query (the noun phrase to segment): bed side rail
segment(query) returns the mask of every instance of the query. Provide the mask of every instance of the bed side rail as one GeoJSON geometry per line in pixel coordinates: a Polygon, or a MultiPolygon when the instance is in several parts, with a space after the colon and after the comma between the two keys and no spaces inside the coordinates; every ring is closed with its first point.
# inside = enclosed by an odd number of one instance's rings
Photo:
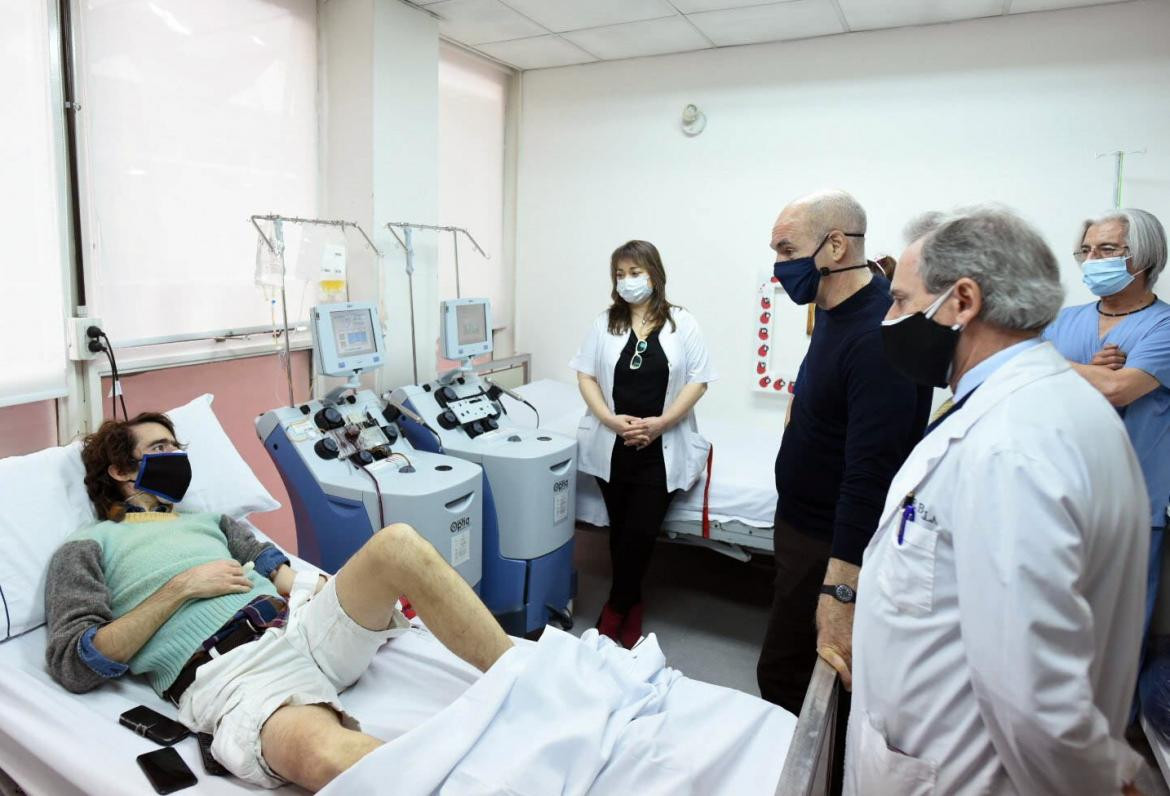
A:
{"type": "Polygon", "coordinates": [[[844,740],[835,738],[837,699],[837,677],[835,669],[818,657],[776,790],[776,796],[823,796],[828,793],[834,744],[844,740]]]}

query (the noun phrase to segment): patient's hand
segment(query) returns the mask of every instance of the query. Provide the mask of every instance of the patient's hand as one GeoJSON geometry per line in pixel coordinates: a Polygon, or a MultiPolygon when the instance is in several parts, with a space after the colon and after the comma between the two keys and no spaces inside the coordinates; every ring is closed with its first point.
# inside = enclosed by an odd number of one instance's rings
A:
{"type": "Polygon", "coordinates": [[[233,593],[244,593],[250,591],[254,586],[245,574],[242,566],[236,560],[217,560],[193,567],[175,576],[174,581],[188,599],[210,598],[233,593]]]}

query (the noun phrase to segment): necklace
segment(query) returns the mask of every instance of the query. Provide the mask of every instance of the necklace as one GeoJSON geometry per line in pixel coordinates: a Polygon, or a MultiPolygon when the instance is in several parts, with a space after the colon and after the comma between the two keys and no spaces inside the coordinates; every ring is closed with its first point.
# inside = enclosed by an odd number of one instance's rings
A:
{"type": "MultiPolygon", "coordinates": [[[[648,319],[646,314],[644,312],[638,326],[639,332],[643,333],[645,332],[648,319]]],[[[643,335],[636,333],[639,338],[643,335]]]]}
{"type": "Polygon", "coordinates": [[[1101,309],[1101,301],[1097,301],[1097,311],[1099,315],[1107,317],[1123,317],[1141,312],[1153,306],[1158,300],[1155,294],[1152,301],[1141,307],[1130,311],[1118,313],[1112,313],[1106,312],[1101,309]]]}

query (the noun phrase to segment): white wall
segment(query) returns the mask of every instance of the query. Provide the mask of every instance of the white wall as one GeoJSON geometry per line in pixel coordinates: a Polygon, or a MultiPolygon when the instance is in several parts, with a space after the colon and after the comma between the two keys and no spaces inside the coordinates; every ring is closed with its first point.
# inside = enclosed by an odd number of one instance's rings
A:
{"type": "MultiPolygon", "coordinates": [[[[510,327],[494,337],[496,357],[511,355],[512,291],[511,262],[505,259],[503,246],[505,127],[506,106],[511,76],[504,68],[448,44],[440,47],[439,80],[439,210],[442,224],[467,228],[488,256],[485,260],[462,235],[459,240],[460,285],[462,297],[487,297],[491,299],[494,325],[510,327]]],[[[444,299],[456,297],[455,255],[449,232],[439,240],[439,296],[444,299]]]]}
{"type": "MultiPolygon", "coordinates": [[[[383,253],[380,278],[371,259],[357,251],[357,238],[350,236],[350,283],[352,300],[381,300],[390,362],[379,374],[379,387],[386,389],[413,382],[408,288],[403,251],[383,225],[389,221],[438,223],[438,22],[426,13],[395,0],[332,0],[319,6],[322,65],[322,111],[323,215],[361,222],[383,253]]],[[[438,331],[437,243],[433,234],[421,233],[415,235],[414,305],[418,338],[418,373],[423,381],[435,372],[435,341],[438,331]]]]}
{"type": "MultiPolygon", "coordinates": [[[[700,413],[733,414],[763,428],[780,428],[785,398],[751,393],[755,370],[755,290],[775,259],[768,247],[771,223],[787,200],[826,186],[852,191],[869,210],[868,254],[902,253],[901,229],[916,212],[987,200],[1006,202],[1040,227],[1064,265],[1070,301],[1089,300],[1070,255],[1079,220],[1110,205],[1113,161],[1094,158],[1100,151],[1149,148],[1128,162],[1125,203],[1147,208],[1170,222],[1170,5],[1150,0],[1127,4],[701,52],[524,73],[519,174],[516,290],[517,350],[532,352],[536,378],[574,379],[566,365],[591,319],[608,304],[608,253],[628,238],[646,238],[660,247],[668,270],[670,299],[697,312],[722,378],[703,401],[700,413]],[[709,117],[706,132],[691,140],[679,131],[681,109],[695,101],[709,117]]],[[[781,363],[794,371],[807,344],[803,312],[780,300],[781,363]]]]}

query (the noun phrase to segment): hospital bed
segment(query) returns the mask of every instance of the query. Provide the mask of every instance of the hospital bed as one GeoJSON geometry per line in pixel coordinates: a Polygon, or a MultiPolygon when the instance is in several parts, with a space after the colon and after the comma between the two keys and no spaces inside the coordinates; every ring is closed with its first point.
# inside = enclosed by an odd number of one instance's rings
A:
{"type": "MultiPolygon", "coordinates": [[[[775,429],[750,428],[725,419],[713,418],[701,420],[700,433],[712,443],[711,482],[709,491],[705,473],[693,487],[673,500],[663,525],[664,533],[672,540],[705,546],[745,562],[752,552],[772,553],[772,526],[776,504],[774,464],[780,441],[779,420],[775,429]],[[704,529],[704,508],[706,504],[708,523],[704,529]]],[[[539,411],[542,427],[574,437],[586,406],[576,386],[552,380],[538,380],[515,389],[539,411]]],[[[593,477],[579,473],[577,493],[577,517],[579,521],[602,527],[608,525],[608,517],[600,491],[593,477]]],[[[505,397],[505,406],[517,423],[535,423],[535,416],[526,407],[505,397]]]]}
{"type": "MultiPolygon", "coordinates": [[[[52,680],[44,664],[46,629],[34,615],[43,593],[44,569],[50,554],[67,534],[93,516],[81,482],[81,466],[76,445],[0,461],[0,560],[0,588],[4,596],[6,628],[0,627],[0,754],[0,793],[11,792],[12,784],[33,796],[149,794],[153,791],[137,767],[135,757],[158,747],[117,725],[117,716],[140,703],[172,717],[176,712],[140,679],[126,676],[84,695],[70,694],[52,680]],[[45,516],[31,516],[28,506],[46,506],[45,516]]],[[[386,740],[402,737],[457,701],[482,675],[455,657],[416,620],[408,633],[384,647],[358,683],[342,695],[343,705],[361,719],[366,730],[386,740]]],[[[250,474],[211,413],[209,395],[171,412],[180,438],[188,442],[195,477],[187,500],[217,501],[216,491],[200,479],[211,471],[231,489],[247,491],[245,473],[250,474]]],[[[818,766],[795,762],[785,740],[766,755],[731,755],[756,783],[777,782],[776,793],[809,794],[825,792],[815,781],[818,766]]],[[[178,742],[176,750],[200,780],[192,794],[236,794],[253,790],[233,778],[206,776],[194,738],[178,742]]],[[[819,751],[825,733],[816,727],[831,721],[831,701],[816,695],[795,727],[802,749],[819,751]]],[[[707,709],[713,696],[729,702],[723,689],[687,680],[692,686],[682,690],[682,716],[707,709]]],[[[239,494],[224,499],[235,508],[273,507],[260,496],[239,494]]],[[[316,569],[304,561],[290,556],[296,568],[316,569]]],[[[428,765],[426,749],[417,750],[420,766],[428,765]]],[[[810,694],[832,686],[821,680],[810,694]]],[[[278,792],[301,792],[289,785],[278,792]]]]}

